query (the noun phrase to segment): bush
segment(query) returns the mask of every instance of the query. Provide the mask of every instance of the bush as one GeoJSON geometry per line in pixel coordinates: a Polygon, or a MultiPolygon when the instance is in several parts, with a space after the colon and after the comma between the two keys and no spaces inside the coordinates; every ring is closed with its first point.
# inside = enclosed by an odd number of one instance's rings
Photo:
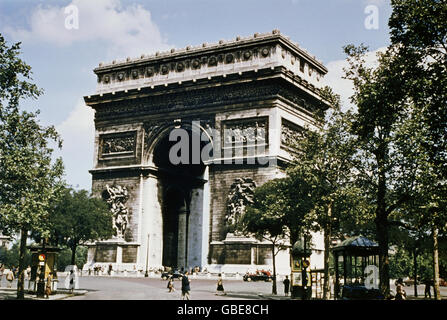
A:
{"type": "MultiPolygon", "coordinates": [[[[19,263],[19,243],[14,243],[10,249],[8,250],[7,248],[3,247],[0,248],[0,263],[4,264],[6,268],[10,268],[14,266],[18,267],[19,263]]],[[[24,259],[25,263],[26,266],[31,265],[31,254],[28,249],[27,251],[26,249],[25,260],[24,259]]]]}
{"type": "MultiPolygon", "coordinates": [[[[64,247],[59,253],[57,259],[57,270],[60,271],[64,271],[66,266],[71,265],[71,260],[72,252],[70,248],[64,247]]],[[[76,251],[76,265],[80,270],[87,261],[87,254],[88,248],[84,246],[79,246],[76,251]]]]}

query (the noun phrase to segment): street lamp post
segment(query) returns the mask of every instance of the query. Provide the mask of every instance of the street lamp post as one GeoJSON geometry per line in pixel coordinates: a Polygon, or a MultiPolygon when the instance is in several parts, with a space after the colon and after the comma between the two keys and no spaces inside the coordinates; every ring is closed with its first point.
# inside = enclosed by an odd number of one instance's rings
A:
{"type": "Polygon", "coordinates": [[[150,235],[148,232],[147,245],[147,249],[146,262],[146,266],[145,277],[148,277],[148,265],[149,249],[149,243],[150,235]]]}

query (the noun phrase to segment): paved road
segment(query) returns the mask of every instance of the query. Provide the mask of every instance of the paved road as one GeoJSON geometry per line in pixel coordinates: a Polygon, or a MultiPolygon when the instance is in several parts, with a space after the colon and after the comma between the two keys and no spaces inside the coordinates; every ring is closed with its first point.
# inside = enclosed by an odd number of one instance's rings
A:
{"type": "MultiPolygon", "coordinates": [[[[89,291],[86,295],[71,297],[70,300],[124,300],[128,299],[137,300],[181,300],[181,281],[177,280],[174,283],[176,291],[170,294],[166,288],[167,282],[160,279],[152,278],[96,277],[81,277],[80,282],[79,289],[85,289],[89,291]]],[[[262,295],[269,295],[271,292],[272,284],[269,282],[245,282],[241,280],[224,280],[224,287],[227,294],[225,296],[219,295],[215,295],[216,291],[216,280],[204,279],[191,279],[191,300],[219,300],[226,299],[230,300],[259,299],[267,299],[262,295]]],[[[282,293],[283,289],[282,283],[278,283],[278,291],[282,293]]],[[[64,283],[64,279],[60,277],[60,284],[64,283]]]]}
{"type": "MultiPolygon", "coordinates": [[[[157,278],[109,277],[89,276],[79,277],[80,281],[79,290],[88,290],[88,294],[67,298],[71,300],[170,300],[181,300],[181,283],[178,279],[174,282],[176,291],[172,293],[168,293],[166,286],[167,282],[157,278]]],[[[283,294],[283,285],[281,281],[277,281],[279,295],[274,297],[271,294],[272,283],[268,282],[245,282],[241,280],[228,279],[224,280],[224,285],[227,295],[223,296],[219,296],[215,295],[216,283],[216,279],[191,279],[191,300],[252,300],[272,298],[277,299],[284,299],[283,294]]],[[[405,286],[408,298],[412,298],[414,291],[413,286],[405,286]]],[[[419,284],[418,289],[419,299],[424,297],[424,286],[419,284]]],[[[441,287],[441,295],[443,299],[447,299],[447,287],[441,287]]],[[[59,277],[59,287],[63,289],[65,277],[59,277]]],[[[6,281],[4,278],[0,286],[6,288],[6,281]]],[[[16,288],[16,281],[14,281],[13,288],[16,288]]],[[[391,289],[395,291],[394,285],[391,285],[391,289]]]]}
{"type": "MultiPolygon", "coordinates": [[[[85,289],[89,291],[86,295],[73,297],[69,299],[83,300],[86,299],[106,300],[121,299],[152,300],[177,300],[181,299],[181,283],[178,279],[174,283],[176,291],[172,293],[168,293],[166,286],[167,282],[160,279],[149,278],[101,277],[80,277],[80,289],[85,289]]],[[[224,287],[227,295],[223,296],[219,296],[215,295],[216,285],[216,280],[212,279],[191,279],[191,300],[251,300],[272,298],[271,294],[272,286],[271,282],[245,282],[241,280],[224,280],[224,287]]],[[[274,299],[283,298],[283,282],[277,281],[277,292],[280,294],[274,299]]],[[[412,299],[414,292],[413,286],[405,286],[408,298],[412,299]]],[[[418,285],[418,298],[424,298],[424,285],[418,285]]],[[[447,287],[441,287],[441,295],[443,299],[447,299],[447,287]]],[[[391,289],[395,291],[395,286],[391,284],[391,289]]],[[[60,279],[62,284],[64,279],[60,279]]],[[[432,298],[433,296],[433,287],[432,289],[432,298]]]]}

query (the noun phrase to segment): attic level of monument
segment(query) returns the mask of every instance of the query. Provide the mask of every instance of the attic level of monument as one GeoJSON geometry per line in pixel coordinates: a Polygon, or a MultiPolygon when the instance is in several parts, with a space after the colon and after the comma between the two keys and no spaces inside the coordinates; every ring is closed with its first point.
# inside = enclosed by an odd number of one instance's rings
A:
{"type": "Polygon", "coordinates": [[[181,50],[173,49],[169,52],[156,54],[148,57],[144,56],[136,59],[128,59],[122,62],[113,62],[109,64],[102,64],[94,70],[98,80],[96,94],[85,97],[86,102],[93,107],[97,104],[108,102],[125,100],[134,97],[142,98],[150,96],[164,95],[167,90],[174,92],[186,91],[191,88],[197,89],[250,82],[254,80],[279,79],[285,80],[293,87],[297,86],[312,100],[321,100],[320,94],[321,80],[328,70],[315,58],[275,30],[271,33],[265,34],[256,34],[252,37],[242,38],[227,42],[221,41],[217,44],[193,48],[188,47],[181,50]]]}
{"type": "MultiPolygon", "coordinates": [[[[317,129],[318,123],[314,116],[315,111],[329,108],[331,104],[322,97],[322,78],[328,71],[317,59],[275,30],[270,33],[254,35],[250,37],[182,49],[174,49],[168,52],[100,65],[94,71],[98,79],[96,92],[83,98],[87,105],[95,110],[95,133],[94,162],[92,170],[92,193],[108,202],[113,216],[114,236],[110,239],[93,243],[89,247],[87,268],[97,264],[112,265],[114,270],[138,270],[163,267],[188,268],[199,266],[213,272],[235,272],[244,273],[249,269],[269,269],[272,261],[270,244],[240,234],[235,227],[252,201],[255,188],[272,179],[285,176],[284,165],[292,160],[295,141],[300,138],[304,127],[317,129]],[[169,138],[174,129],[180,129],[188,141],[181,150],[188,154],[186,163],[173,161],[171,152],[178,144],[169,138]],[[188,161],[197,150],[200,154],[199,161],[188,161]],[[206,139],[194,144],[197,132],[206,139]],[[203,150],[211,151],[208,158],[201,155],[203,150]]],[[[317,235],[313,240],[316,245],[312,268],[321,268],[323,255],[318,254],[323,247],[322,238],[317,235]]],[[[279,273],[286,274],[290,271],[288,251],[284,249],[277,257],[279,273]]]]}

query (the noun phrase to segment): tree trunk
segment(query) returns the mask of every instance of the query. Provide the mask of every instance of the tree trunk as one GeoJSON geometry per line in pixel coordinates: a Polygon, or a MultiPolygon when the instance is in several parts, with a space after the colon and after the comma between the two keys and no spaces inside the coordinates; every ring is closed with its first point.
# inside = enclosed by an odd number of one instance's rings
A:
{"type": "Polygon", "coordinates": [[[17,299],[24,299],[24,271],[26,268],[25,264],[26,244],[27,240],[27,236],[28,230],[27,232],[26,228],[22,228],[21,233],[20,245],[19,254],[19,267],[18,271],[19,277],[18,275],[17,294],[17,299]]]}
{"type": "Polygon", "coordinates": [[[390,293],[389,264],[388,247],[388,232],[387,223],[383,221],[377,221],[377,235],[379,247],[379,269],[380,289],[381,293],[387,298],[389,297],[390,293]]]}
{"type": "Polygon", "coordinates": [[[387,152],[386,151],[386,147],[382,145],[378,148],[376,156],[378,171],[377,203],[375,223],[376,223],[378,246],[379,244],[379,268],[380,290],[383,295],[388,298],[390,294],[389,267],[389,263],[388,248],[389,244],[388,225],[388,220],[386,208],[386,192],[387,188],[386,181],[386,177],[385,160],[387,152]]]}
{"type": "Polygon", "coordinates": [[[76,261],[76,252],[77,246],[76,242],[74,242],[71,247],[72,254],[71,259],[71,265],[75,265],[76,261]]]}
{"type": "Polygon", "coordinates": [[[415,247],[414,246],[413,251],[414,266],[413,270],[414,270],[413,274],[414,280],[414,296],[417,297],[418,297],[417,286],[417,248],[415,247]]]}
{"type": "Polygon", "coordinates": [[[438,228],[434,227],[433,230],[433,259],[434,279],[434,295],[436,300],[441,300],[439,281],[439,264],[438,243],[438,228]]]}
{"type": "Polygon", "coordinates": [[[272,289],[272,293],[273,295],[277,295],[277,291],[276,274],[276,264],[275,249],[275,245],[273,242],[272,247],[272,251],[273,269],[273,278],[272,289]]]}
{"type": "MultiPolygon", "coordinates": [[[[323,295],[323,299],[325,300],[329,300],[330,298],[330,278],[329,267],[330,257],[331,235],[331,224],[330,222],[325,226],[324,235],[324,274],[323,295]]],[[[327,215],[328,215],[328,220],[331,221],[332,217],[331,218],[332,212],[332,202],[329,203],[327,215]]]]}

